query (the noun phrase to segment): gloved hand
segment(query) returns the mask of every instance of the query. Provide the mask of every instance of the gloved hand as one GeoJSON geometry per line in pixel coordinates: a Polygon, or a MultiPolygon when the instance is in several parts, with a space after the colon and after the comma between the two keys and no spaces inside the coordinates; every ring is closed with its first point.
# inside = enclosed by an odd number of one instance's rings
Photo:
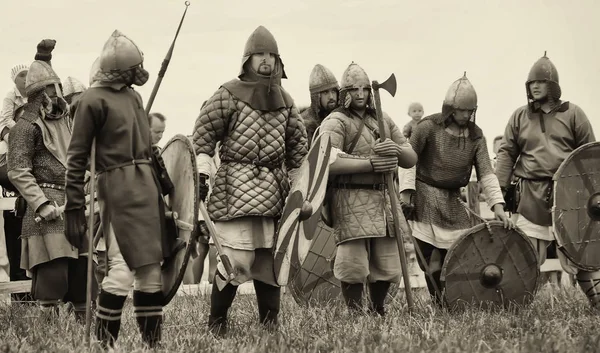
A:
{"type": "Polygon", "coordinates": [[[408,221],[412,216],[414,212],[415,207],[413,199],[414,192],[413,192],[409,190],[405,190],[400,193],[400,200],[401,208],[405,217],[408,221]]]}
{"type": "Polygon", "coordinates": [[[210,233],[207,226],[205,221],[198,220],[197,222],[198,236],[200,237],[204,237],[207,239],[211,238],[210,237],[210,233]]]}
{"type": "Polygon", "coordinates": [[[55,46],[56,42],[55,40],[49,39],[43,39],[37,46],[37,52],[35,56],[34,60],[40,60],[49,62],[52,58],[52,54],[51,54],[55,46]]]}
{"type": "Polygon", "coordinates": [[[392,156],[399,157],[402,153],[402,148],[392,140],[386,138],[384,141],[376,143],[374,150],[375,153],[380,156],[392,156]]]}
{"type": "Polygon", "coordinates": [[[66,211],[64,212],[65,218],[65,234],[67,239],[71,245],[81,250],[82,243],[87,229],[87,223],[85,213],[85,208],[81,208],[79,209],[66,211]]]}
{"type": "Polygon", "coordinates": [[[396,171],[398,167],[398,158],[396,157],[374,155],[370,157],[370,161],[373,167],[373,171],[377,173],[384,173],[394,171],[396,171]]]}
{"type": "Polygon", "coordinates": [[[208,176],[205,174],[200,173],[199,176],[199,196],[201,201],[205,202],[209,191],[208,180],[208,176]]]}

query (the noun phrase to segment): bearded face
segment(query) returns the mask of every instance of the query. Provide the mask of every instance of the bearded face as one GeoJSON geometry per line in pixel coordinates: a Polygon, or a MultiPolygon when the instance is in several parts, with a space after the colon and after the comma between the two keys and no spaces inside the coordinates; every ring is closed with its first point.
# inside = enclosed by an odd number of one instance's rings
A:
{"type": "Polygon", "coordinates": [[[334,88],[333,88],[328,90],[320,92],[319,94],[320,108],[325,111],[329,112],[335,109],[337,104],[338,97],[338,93],[336,89],[334,88]]]}
{"type": "Polygon", "coordinates": [[[252,69],[259,74],[267,76],[271,75],[271,74],[275,67],[276,58],[274,54],[269,53],[261,53],[253,54],[250,58],[250,64],[252,69]]]}

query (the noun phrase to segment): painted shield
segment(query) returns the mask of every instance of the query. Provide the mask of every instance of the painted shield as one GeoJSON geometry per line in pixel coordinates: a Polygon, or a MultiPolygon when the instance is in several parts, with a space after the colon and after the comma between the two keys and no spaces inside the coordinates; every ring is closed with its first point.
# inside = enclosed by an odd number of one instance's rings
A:
{"type": "Polygon", "coordinates": [[[313,242],[318,222],[321,216],[320,210],[326,193],[326,187],[329,171],[329,159],[331,151],[331,143],[328,134],[322,134],[314,142],[305,160],[299,169],[295,184],[291,188],[278,225],[277,236],[274,257],[274,270],[277,282],[281,286],[287,286],[293,257],[295,257],[297,262],[302,264],[306,258],[313,242]]]}
{"type": "Polygon", "coordinates": [[[163,292],[165,296],[165,305],[174,297],[184,277],[190,257],[195,250],[196,242],[196,220],[198,213],[198,180],[196,160],[192,143],[185,135],[176,135],[166,144],[161,152],[165,167],[174,185],[174,190],[165,199],[167,216],[165,218],[170,235],[174,235],[177,239],[176,243],[175,254],[165,261],[162,266],[163,292]]]}
{"type": "Polygon", "coordinates": [[[508,308],[511,304],[524,305],[530,303],[537,289],[537,282],[540,272],[535,248],[524,233],[518,229],[508,230],[504,228],[502,222],[494,221],[488,223],[489,227],[484,224],[480,224],[470,229],[457,240],[448,251],[442,268],[441,279],[445,284],[445,298],[450,308],[462,307],[467,304],[485,308],[498,307],[508,308]]]}
{"type": "Polygon", "coordinates": [[[593,142],[582,146],[573,151],[563,162],[554,176],[554,203],[552,211],[553,228],[559,249],[577,266],[584,270],[591,271],[600,270],[600,142],[593,142]]]}

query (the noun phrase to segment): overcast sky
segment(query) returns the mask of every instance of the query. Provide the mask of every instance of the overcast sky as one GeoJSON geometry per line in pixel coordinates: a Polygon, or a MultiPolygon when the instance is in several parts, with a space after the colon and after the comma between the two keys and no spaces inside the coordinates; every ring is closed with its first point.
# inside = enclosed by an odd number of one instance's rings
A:
{"type": "MultiPolygon", "coordinates": [[[[168,116],[167,128],[161,144],[177,133],[190,134],[203,101],[207,99],[224,83],[237,75],[245,42],[256,26],[263,25],[276,37],[288,77],[283,84],[299,106],[309,105],[308,79],[313,66],[319,63],[331,69],[338,78],[353,60],[365,69],[372,80],[383,81],[393,72],[398,80],[398,90],[394,99],[382,91],[383,107],[401,127],[408,121],[407,106],[412,101],[422,101],[426,115],[440,111],[443,98],[450,84],[465,72],[478,93],[479,103],[477,122],[482,128],[490,145],[494,136],[503,133],[507,120],[516,108],[526,103],[524,83],[531,65],[546,51],[559,71],[563,97],[583,108],[595,129],[596,137],[600,135],[600,103],[598,96],[600,85],[600,6],[596,0],[493,0],[413,1],[393,0],[251,1],[247,0],[205,1],[192,0],[170,64],[152,109],[168,116]]],[[[11,88],[10,68],[17,63],[32,63],[38,41],[45,38],[57,39],[52,65],[62,80],[71,75],[87,85],[91,65],[114,29],[118,29],[135,41],[145,54],[144,66],[152,74],[149,82],[138,90],[147,101],[184,9],[184,0],[38,0],[18,1],[0,0],[0,27],[2,43],[0,86],[2,95],[11,88]]]]}

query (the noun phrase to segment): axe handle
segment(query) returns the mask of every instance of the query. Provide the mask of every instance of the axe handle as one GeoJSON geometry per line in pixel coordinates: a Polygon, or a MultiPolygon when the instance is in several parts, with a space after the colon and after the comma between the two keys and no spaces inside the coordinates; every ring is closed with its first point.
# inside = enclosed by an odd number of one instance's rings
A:
{"type": "MultiPolygon", "coordinates": [[[[413,311],[414,305],[411,288],[405,249],[402,233],[400,227],[399,211],[400,209],[397,203],[397,194],[394,182],[393,181],[393,173],[392,172],[384,174],[384,180],[389,194],[391,205],[394,226],[395,236],[399,252],[401,265],[401,269],[404,283],[408,309],[413,311]]],[[[385,133],[385,125],[381,108],[381,102],[379,92],[379,84],[375,81],[372,86],[374,87],[373,91],[375,100],[377,118],[379,125],[380,140],[382,141],[386,138],[385,133]]]]}
{"type": "Polygon", "coordinates": [[[199,199],[199,208],[204,220],[207,227],[212,238],[217,251],[229,278],[233,276],[234,272],[230,261],[226,254],[224,253],[218,238],[216,228],[211,220],[207,210],[203,201],[199,199]]]}

